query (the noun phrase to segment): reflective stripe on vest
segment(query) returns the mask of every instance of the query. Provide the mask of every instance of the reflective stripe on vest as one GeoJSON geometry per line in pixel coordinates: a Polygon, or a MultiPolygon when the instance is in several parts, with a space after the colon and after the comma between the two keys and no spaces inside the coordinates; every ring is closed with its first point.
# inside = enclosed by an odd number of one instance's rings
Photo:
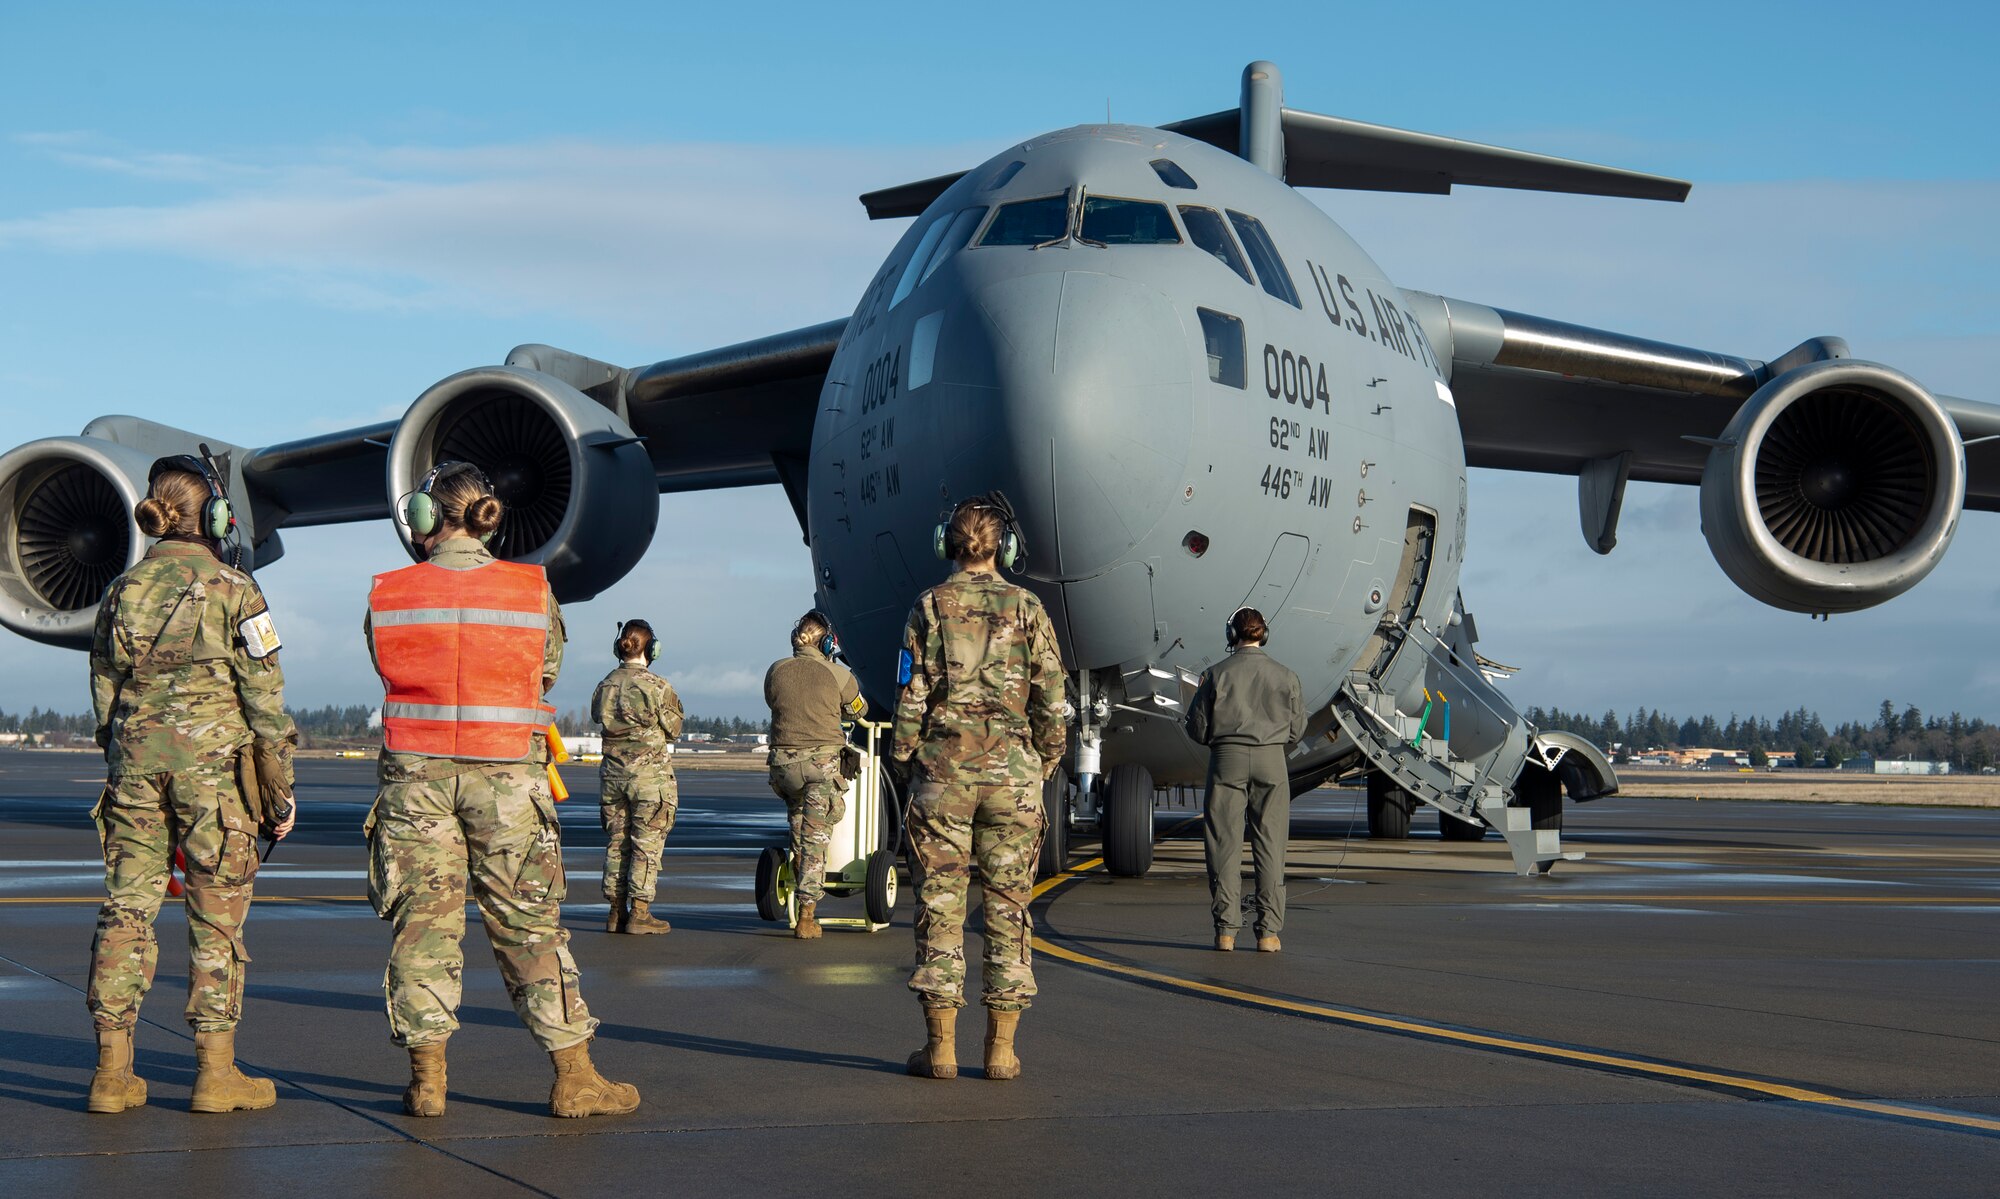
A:
{"type": "Polygon", "coordinates": [[[477,624],[532,628],[543,630],[548,628],[547,611],[525,612],[480,608],[423,608],[380,612],[374,619],[375,628],[417,624],[477,624]]]}
{"type": "Polygon", "coordinates": [[[541,670],[549,622],[546,578],[540,567],[496,561],[468,570],[450,570],[424,563],[377,576],[370,596],[370,622],[386,695],[382,712],[386,748],[393,752],[482,761],[521,761],[530,754],[534,730],[547,723],[553,710],[541,702],[541,670]]]}

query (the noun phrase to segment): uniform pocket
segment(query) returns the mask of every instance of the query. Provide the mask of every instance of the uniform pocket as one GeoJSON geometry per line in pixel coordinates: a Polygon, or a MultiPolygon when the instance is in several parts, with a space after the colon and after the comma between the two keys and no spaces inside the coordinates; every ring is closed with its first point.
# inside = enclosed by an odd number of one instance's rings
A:
{"type": "Polygon", "coordinates": [[[522,865],[520,879],[523,893],[528,894],[545,887],[548,898],[559,903],[567,894],[566,872],[563,864],[559,822],[552,797],[549,793],[545,782],[538,780],[531,786],[530,795],[540,822],[522,865]]]}

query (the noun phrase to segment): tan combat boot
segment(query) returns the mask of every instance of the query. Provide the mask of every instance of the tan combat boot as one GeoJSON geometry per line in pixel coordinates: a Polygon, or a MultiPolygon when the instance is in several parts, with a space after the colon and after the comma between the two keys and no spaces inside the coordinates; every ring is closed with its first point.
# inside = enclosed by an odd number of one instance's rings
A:
{"type": "Polygon", "coordinates": [[[985,1048],[985,1077],[994,1080],[1011,1080],[1019,1077],[1022,1068],[1015,1052],[1014,1039],[1021,1012],[989,1009],[985,1048]]]}
{"type": "Polygon", "coordinates": [[[625,1114],[635,1111],[641,1102],[636,1086],[609,1081],[599,1074],[589,1058],[587,1040],[564,1049],[550,1051],[556,1077],[550,1097],[551,1115],[567,1118],[625,1114]]]}
{"type": "Polygon", "coordinates": [[[275,1084],[269,1079],[252,1079],[242,1074],[234,1064],[234,1029],[216,1032],[196,1032],[198,1070],[193,1089],[191,1110],[198,1113],[222,1113],[237,1110],[255,1110],[275,1106],[275,1084]]]}
{"type": "Polygon", "coordinates": [[[621,900],[610,904],[606,927],[606,933],[619,933],[623,931],[627,916],[626,904],[621,900]]]}
{"type": "Polygon", "coordinates": [[[147,1099],[147,1084],[133,1073],[133,1030],[129,1029],[97,1030],[99,1056],[89,1093],[87,1110],[94,1113],[116,1113],[144,1105],[147,1099]]]}
{"type": "Polygon", "coordinates": [[[1281,951],[1281,943],[1279,937],[1274,934],[1266,935],[1260,934],[1257,938],[1256,947],[1258,952],[1267,953],[1276,953],[1281,951]]]}
{"type": "Polygon", "coordinates": [[[957,1075],[957,1064],[955,1054],[955,1030],[957,1009],[946,1007],[924,1007],[928,1038],[925,1047],[910,1056],[907,1069],[912,1076],[936,1079],[954,1079],[957,1075]]]}
{"type": "Polygon", "coordinates": [[[816,918],[816,901],[803,903],[800,909],[798,922],[794,931],[794,938],[799,939],[819,939],[822,935],[822,929],[816,918]]]}
{"type": "Polygon", "coordinates": [[[405,1114],[417,1117],[436,1117],[445,1114],[447,1093],[446,1042],[436,1042],[409,1046],[412,1080],[403,1097],[405,1114]]]}
{"type": "Polygon", "coordinates": [[[1215,950],[1222,952],[1233,952],[1235,945],[1235,932],[1218,931],[1215,935],[1214,946],[1215,950]]]}
{"type": "Polygon", "coordinates": [[[625,919],[624,932],[635,935],[664,934],[671,931],[670,922],[651,916],[649,902],[637,901],[631,905],[630,915],[625,919]]]}

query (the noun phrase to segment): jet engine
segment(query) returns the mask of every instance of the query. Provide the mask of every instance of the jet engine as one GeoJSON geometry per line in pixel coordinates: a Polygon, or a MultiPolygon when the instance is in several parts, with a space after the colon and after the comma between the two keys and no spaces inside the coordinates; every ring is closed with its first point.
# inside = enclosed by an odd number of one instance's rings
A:
{"type": "Polygon", "coordinates": [[[1742,590],[1765,603],[1789,610],[1820,614],[1860,610],[1893,598],[1921,581],[1941,560],[1953,537],[1966,494],[1964,448],[1951,417],[1919,383],[1890,368],[1849,358],[1813,363],[1777,376],[1758,389],[1735,415],[1709,454],[1699,489],[1704,534],[1718,564],[1742,590]]]}
{"type": "Polygon", "coordinates": [[[143,556],[146,542],[133,517],[133,509],[146,493],[150,457],[116,442],[86,436],[49,438],[28,443],[0,457],[0,625],[31,639],[68,648],[90,648],[96,608],[108,583],[143,556]]]}
{"type": "Polygon", "coordinates": [[[626,574],[645,553],[657,523],[659,490],[654,466],[640,439],[615,412],[551,375],[514,366],[488,366],[460,372],[433,385],[412,405],[391,440],[388,469],[389,496],[397,511],[399,534],[414,558],[419,556],[401,517],[402,500],[437,462],[460,459],[481,467],[507,508],[502,523],[489,545],[497,557],[545,566],[559,601],[588,600],[626,574]]]}

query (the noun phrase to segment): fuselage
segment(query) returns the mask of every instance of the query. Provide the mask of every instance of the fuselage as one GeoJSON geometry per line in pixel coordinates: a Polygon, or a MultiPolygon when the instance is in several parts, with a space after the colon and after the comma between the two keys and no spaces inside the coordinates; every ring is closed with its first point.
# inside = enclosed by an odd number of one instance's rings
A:
{"type": "Polygon", "coordinates": [[[1386,613],[1443,621],[1451,611],[1464,542],[1465,469],[1461,436],[1441,365],[1402,294],[1334,221],[1277,178],[1211,146],[1152,128],[1089,125],[1029,140],[967,173],[918,218],[875,275],[849,323],[826,379],[813,433],[807,513],[820,607],[831,614],[872,703],[893,703],[893,660],[912,599],[950,570],[933,552],[933,529],[956,498],[999,488],[1015,503],[1030,556],[1016,578],[1045,600],[1070,668],[1093,680],[1093,697],[1107,700],[1103,763],[1140,762],[1163,784],[1198,779],[1206,759],[1171,719],[1201,670],[1224,653],[1224,621],[1241,605],[1257,606],[1272,623],[1271,653],[1299,673],[1308,705],[1323,708],[1351,669],[1368,666],[1386,613]]]}

